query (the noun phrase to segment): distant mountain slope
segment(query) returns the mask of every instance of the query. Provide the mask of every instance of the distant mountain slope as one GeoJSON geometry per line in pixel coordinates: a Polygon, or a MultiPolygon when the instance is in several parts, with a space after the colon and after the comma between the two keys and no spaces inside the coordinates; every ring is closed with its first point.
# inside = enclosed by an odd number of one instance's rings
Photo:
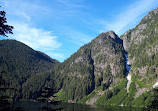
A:
{"type": "Polygon", "coordinates": [[[115,84],[123,79],[125,74],[125,66],[123,42],[113,31],[109,31],[109,32],[101,34],[89,43],[83,46],[75,53],[58,67],[55,72],[56,77],[55,78],[56,83],[60,81],[60,83],[57,87],[61,88],[64,91],[65,95],[69,100],[76,101],[80,100],[83,97],[87,95],[97,88],[101,88],[103,90],[108,89],[106,88],[112,87],[112,84],[115,84]]]}
{"type": "MultiPolygon", "coordinates": [[[[46,78],[48,78],[48,72],[52,71],[55,65],[59,64],[59,62],[53,59],[41,52],[36,51],[24,44],[18,41],[14,40],[1,40],[0,43],[0,73],[5,80],[7,84],[7,87],[11,87],[16,89],[18,90],[17,95],[20,98],[33,98],[33,97],[38,95],[38,93],[37,93],[44,84],[46,78]],[[35,82],[38,83],[38,84],[33,83],[31,87],[27,84],[25,84],[33,77],[40,78],[35,82]],[[34,90],[36,89],[29,90],[33,87],[33,88],[37,88],[38,86],[38,89],[34,90]],[[38,81],[40,80],[41,77],[41,81],[38,81]]],[[[35,80],[32,80],[30,83],[35,81],[35,80]]]]}

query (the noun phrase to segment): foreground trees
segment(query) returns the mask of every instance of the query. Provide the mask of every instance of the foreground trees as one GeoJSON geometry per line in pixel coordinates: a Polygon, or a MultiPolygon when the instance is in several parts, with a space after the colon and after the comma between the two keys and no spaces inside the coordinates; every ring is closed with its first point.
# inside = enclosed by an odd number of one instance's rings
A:
{"type": "Polygon", "coordinates": [[[40,98],[37,99],[37,101],[44,103],[44,106],[42,108],[43,111],[60,111],[64,108],[56,107],[55,106],[61,103],[61,101],[57,101],[53,100],[54,96],[55,98],[56,96],[51,95],[55,93],[53,92],[57,92],[52,88],[50,88],[52,87],[48,85],[48,82],[47,82],[45,87],[40,91],[41,95],[40,98]],[[52,105],[55,107],[50,106],[52,105]]]}
{"type": "Polygon", "coordinates": [[[5,34],[13,34],[12,30],[13,28],[14,27],[6,24],[7,22],[7,18],[5,17],[6,13],[5,11],[0,11],[0,35],[5,37],[9,37],[5,34]]]}

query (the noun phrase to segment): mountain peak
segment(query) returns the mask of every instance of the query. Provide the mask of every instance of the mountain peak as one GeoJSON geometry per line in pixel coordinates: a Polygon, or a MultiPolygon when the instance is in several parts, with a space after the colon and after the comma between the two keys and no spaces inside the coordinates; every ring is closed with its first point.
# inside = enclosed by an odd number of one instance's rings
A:
{"type": "Polygon", "coordinates": [[[104,43],[104,41],[108,40],[106,39],[111,39],[111,40],[123,45],[123,43],[122,39],[119,38],[118,35],[116,35],[114,31],[110,31],[102,33],[95,39],[95,40],[99,42],[100,43],[104,43]]]}
{"type": "Polygon", "coordinates": [[[119,38],[115,33],[114,31],[110,31],[106,33],[110,36],[110,37],[114,39],[119,38]]]}
{"type": "Polygon", "coordinates": [[[158,13],[158,8],[155,9],[150,11],[147,15],[147,17],[146,15],[144,19],[147,20],[145,19],[150,19],[155,15],[158,13]]]}
{"type": "Polygon", "coordinates": [[[107,31],[109,32],[104,32],[99,35],[98,37],[103,39],[106,38],[110,38],[114,39],[119,38],[115,33],[114,31],[107,31]]]}
{"type": "Polygon", "coordinates": [[[153,13],[157,14],[158,10],[158,8],[155,9],[150,11],[149,13],[153,13]]]}

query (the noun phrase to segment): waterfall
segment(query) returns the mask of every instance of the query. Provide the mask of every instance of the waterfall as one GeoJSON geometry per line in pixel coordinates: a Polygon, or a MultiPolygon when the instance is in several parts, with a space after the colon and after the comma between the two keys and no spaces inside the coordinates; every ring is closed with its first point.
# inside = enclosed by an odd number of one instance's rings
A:
{"type": "Polygon", "coordinates": [[[129,64],[128,57],[128,53],[126,53],[125,55],[126,61],[125,59],[126,67],[126,76],[128,81],[127,86],[127,93],[129,93],[129,88],[131,81],[131,74],[129,74],[129,72],[131,68],[131,66],[129,64]]]}

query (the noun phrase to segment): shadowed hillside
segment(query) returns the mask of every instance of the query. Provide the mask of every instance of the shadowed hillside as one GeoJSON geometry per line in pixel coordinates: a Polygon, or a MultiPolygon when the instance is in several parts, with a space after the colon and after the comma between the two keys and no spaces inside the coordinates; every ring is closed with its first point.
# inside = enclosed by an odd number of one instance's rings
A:
{"type": "MultiPolygon", "coordinates": [[[[17,90],[15,94],[11,96],[14,96],[20,98],[32,98],[37,97],[39,93],[37,92],[44,86],[46,79],[50,78],[49,77],[49,73],[54,69],[55,65],[59,64],[59,62],[53,59],[41,52],[36,51],[24,44],[15,40],[1,40],[0,43],[0,73],[2,77],[5,81],[6,82],[6,86],[4,87],[9,87],[14,88],[17,90]]],[[[11,92],[7,92],[9,91],[5,92],[10,95],[11,92]]]]}

